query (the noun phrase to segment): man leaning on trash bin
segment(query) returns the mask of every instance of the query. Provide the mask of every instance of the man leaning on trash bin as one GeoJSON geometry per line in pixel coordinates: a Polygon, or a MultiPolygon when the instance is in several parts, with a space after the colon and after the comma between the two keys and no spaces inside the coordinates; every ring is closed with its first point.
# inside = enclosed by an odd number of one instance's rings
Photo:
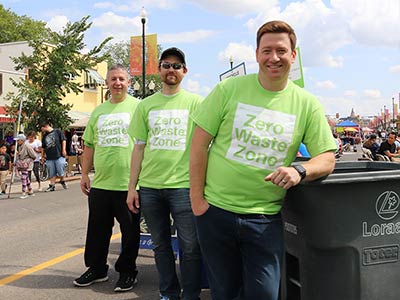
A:
{"type": "Polygon", "coordinates": [[[290,68],[296,57],[296,37],[292,28],[283,21],[272,21],[261,26],[257,33],[256,59],[259,65],[259,73],[226,79],[219,83],[206,98],[193,115],[193,120],[197,124],[191,146],[190,170],[192,208],[195,215],[201,249],[209,269],[208,277],[213,299],[223,300],[232,299],[261,299],[276,300],[278,295],[283,247],[283,231],[280,211],[286,190],[298,184],[303,180],[313,180],[333,172],[335,162],[334,153],[336,146],[321,104],[315,97],[288,80],[290,68]],[[295,168],[291,166],[302,140],[313,158],[295,168]]]}

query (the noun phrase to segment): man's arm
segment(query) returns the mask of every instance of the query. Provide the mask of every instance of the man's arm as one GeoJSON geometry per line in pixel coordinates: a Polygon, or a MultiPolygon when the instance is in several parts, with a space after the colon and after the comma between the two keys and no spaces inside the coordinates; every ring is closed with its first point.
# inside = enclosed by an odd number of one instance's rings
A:
{"type": "Polygon", "coordinates": [[[83,152],[81,162],[81,171],[82,175],[81,176],[81,180],[80,184],[81,190],[85,195],[89,195],[90,188],[91,188],[90,184],[89,173],[93,165],[94,152],[94,148],[88,147],[87,144],[83,152]]]}
{"type": "Polygon", "coordinates": [[[198,216],[203,214],[208,210],[209,206],[208,202],[204,199],[204,190],[206,177],[206,173],[208,160],[208,150],[210,143],[213,138],[212,136],[201,128],[196,126],[194,132],[191,146],[190,161],[190,195],[192,208],[194,215],[198,216]]]}
{"type": "MultiPolygon", "coordinates": [[[[329,174],[333,172],[335,165],[335,161],[334,152],[330,151],[318,155],[305,162],[301,164],[306,170],[306,176],[303,180],[310,181],[320,178],[329,174]]],[[[292,167],[279,167],[272,173],[265,177],[265,181],[270,181],[275,184],[285,189],[287,189],[300,183],[301,177],[297,170],[292,167]]]]}
{"type": "Polygon", "coordinates": [[[129,209],[134,213],[138,213],[140,205],[139,198],[138,194],[136,190],[136,186],[138,182],[139,174],[140,174],[144,151],[146,144],[135,144],[133,149],[131,161],[130,178],[128,190],[127,200],[126,201],[129,209]]]}
{"type": "Polygon", "coordinates": [[[66,147],[66,140],[62,140],[62,156],[65,157],[67,156],[66,147]]]}

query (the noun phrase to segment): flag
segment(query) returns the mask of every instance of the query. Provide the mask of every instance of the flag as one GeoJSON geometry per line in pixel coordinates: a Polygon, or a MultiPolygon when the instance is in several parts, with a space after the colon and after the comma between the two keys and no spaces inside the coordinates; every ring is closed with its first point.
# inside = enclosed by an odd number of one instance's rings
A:
{"type": "MultiPolygon", "coordinates": [[[[157,38],[157,34],[145,35],[145,67],[146,75],[158,74],[158,57],[157,38]]],[[[142,75],[143,50],[142,45],[142,36],[131,36],[130,55],[130,75],[135,76],[142,75]]]]}

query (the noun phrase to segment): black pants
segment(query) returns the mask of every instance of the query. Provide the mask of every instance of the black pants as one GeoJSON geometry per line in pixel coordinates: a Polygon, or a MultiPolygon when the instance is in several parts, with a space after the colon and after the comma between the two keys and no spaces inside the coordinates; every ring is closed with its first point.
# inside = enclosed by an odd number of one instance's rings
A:
{"type": "MultiPolygon", "coordinates": [[[[39,171],[39,167],[40,163],[39,161],[35,161],[33,167],[33,172],[35,176],[37,182],[40,182],[39,171]]],[[[32,171],[28,171],[28,176],[30,181],[32,182],[32,178],[31,177],[32,171]]]]}
{"type": "Polygon", "coordinates": [[[121,252],[115,264],[115,269],[117,272],[132,273],[136,273],[136,260],[138,253],[140,238],[140,214],[133,214],[128,208],[126,203],[127,191],[113,191],[91,188],[88,201],[89,203],[89,214],[85,252],[84,257],[86,266],[92,268],[98,272],[103,273],[106,269],[107,259],[112,231],[115,217],[119,223],[122,236],[121,241],[121,252]]]}

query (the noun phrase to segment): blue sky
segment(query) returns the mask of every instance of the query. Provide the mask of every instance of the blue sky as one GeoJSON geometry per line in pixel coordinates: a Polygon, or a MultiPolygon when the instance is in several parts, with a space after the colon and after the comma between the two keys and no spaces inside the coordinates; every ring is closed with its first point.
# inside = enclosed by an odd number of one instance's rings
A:
{"type": "Polygon", "coordinates": [[[91,16],[90,20],[93,24],[86,34],[87,47],[91,48],[108,36],[114,36],[114,41],[129,40],[130,36],[141,35],[140,11],[143,5],[147,13],[146,33],[158,33],[158,42],[164,49],[176,45],[186,53],[189,72],[183,83],[184,88],[205,96],[219,80],[219,75],[230,69],[229,56],[233,57],[234,65],[244,62],[248,73],[258,72],[255,57],[255,37],[258,27],[267,21],[278,19],[286,21],[294,27],[298,37],[298,45],[301,49],[305,80],[305,88],[317,96],[324,106],[326,113],[332,115],[339,113],[341,117],[349,115],[352,108],[360,115],[378,115],[385,106],[392,111],[392,96],[399,103],[400,80],[400,0],[308,0],[302,1],[254,0],[143,0],[132,1],[118,0],[112,2],[86,0],[82,1],[14,0],[2,0],[3,6],[20,15],[24,15],[47,22],[48,26],[54,30],[59,30],[68,21],[76,21],[87,15],[91,16]]]}

